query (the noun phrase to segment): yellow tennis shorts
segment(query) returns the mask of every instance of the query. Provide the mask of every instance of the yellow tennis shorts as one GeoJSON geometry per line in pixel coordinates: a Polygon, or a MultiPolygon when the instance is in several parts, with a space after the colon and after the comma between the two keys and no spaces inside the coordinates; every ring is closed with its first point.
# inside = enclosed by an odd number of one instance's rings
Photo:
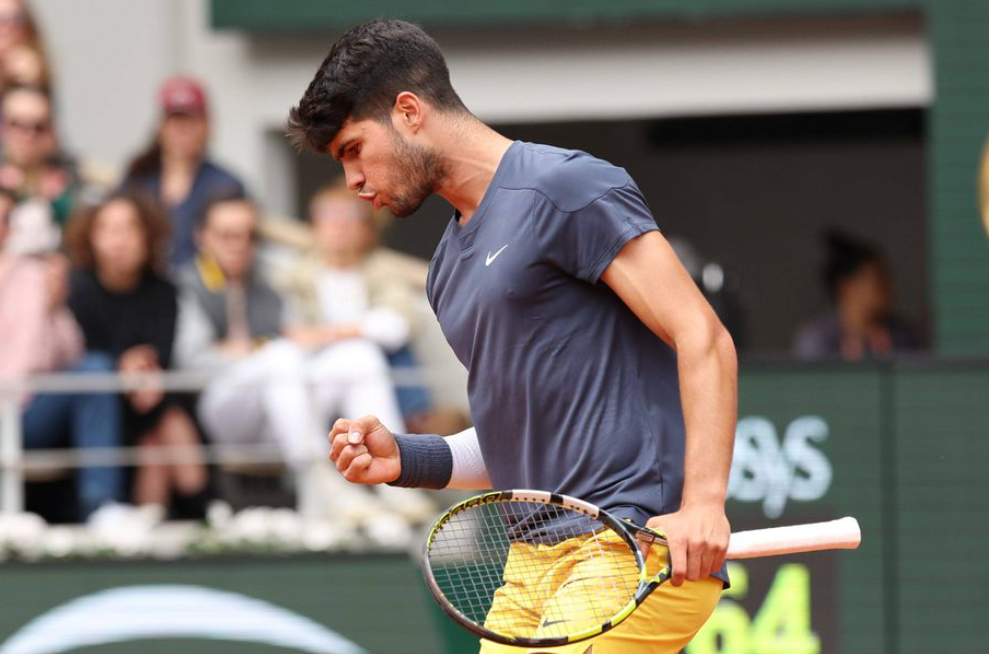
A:
{"type": "MultiPolygon", "coordinates": [[[[516,625],[532,622],[533,633],[537,633],[539,619],[545,618],[543,624],[583,608],[572,605],[574,595],[591,604],[600,598],[600,578],[609,575],[628,576],[627,570],[616,573],[603,568],[609,562],[598,557],[591,558],[568,541],[557,545],[513,544],[504,573],[505,585],[497,591],[485,623],[496,630],[499,622],[516,625]],[[537,612],[525,606],[526,598],[541,594],[526,585],[545,583],[544,579],[534,579],[533,570],[547,570],[551,567],[553,588],[560,588],[550,603],[537,612]],[[594,592],[580,592],[581,583],[593,584],[594,592]],[[559,574],[567,575],[565,583],[559,584],[559,574]]],[[[713,577],[674,587],[668,582],[660,586],[624,621],[609,631],[588,640],[558,647],[525,649],[482,640],[480,654],[648,654],[678,654],[689,642],[717,607],[723,582],[713,577]]],[[[667,564],[668,553],[665,547],[654,544],[647,558],[647,572],[652,576],[667,564]]],[[[611,534],[616,548],[626,547],[615,534],[611,534]]]]}

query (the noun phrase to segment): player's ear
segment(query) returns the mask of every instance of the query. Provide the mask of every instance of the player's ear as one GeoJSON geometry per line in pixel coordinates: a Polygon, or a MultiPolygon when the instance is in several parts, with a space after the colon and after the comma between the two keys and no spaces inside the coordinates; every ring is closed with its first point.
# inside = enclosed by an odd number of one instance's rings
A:
{"type": "Polygon", "coordinates": [[[392,117],[397,129],[406,130],[414,134],[418,132],[421,128],[423,123],[423,114],[425,106],[421,99],[415,94],[410,92],[405,91],[398,94],[393,108],[392,117]]]}

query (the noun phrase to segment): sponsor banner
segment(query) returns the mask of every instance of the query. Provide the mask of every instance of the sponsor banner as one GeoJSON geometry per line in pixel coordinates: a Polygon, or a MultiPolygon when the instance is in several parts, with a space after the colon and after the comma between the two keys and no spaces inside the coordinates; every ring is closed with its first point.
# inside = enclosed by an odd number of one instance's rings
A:
{"type": "Polygon", "coordinates": [[[371,654],[396,652],[434,654],[443,650],[417,567],[406,556],[322,557],[305,556],[163,562],[142,562],[6,564],[0,567],[0,654],[47,654],[81,651],[159,653],[208,654],[222,652],[305,652],[315,654],[371,654]]]}
{"type": "Polygon", "coordinates": [[[733,531],[828,520],[850,515],[859,519],[864,535],[862,548],[853,552],[832,552],[745,561],[730,568],[733,586],[724,596],[712,619],[686,653],[691,654],[831,654],[858,651],[883,651],[882,517],[881,452],[883,421],[883,388],[880,370],[864,368],[781,369],[771,367],[747,369],[740,379],[739,417],[728,495],[728,512],[733,531]]]}

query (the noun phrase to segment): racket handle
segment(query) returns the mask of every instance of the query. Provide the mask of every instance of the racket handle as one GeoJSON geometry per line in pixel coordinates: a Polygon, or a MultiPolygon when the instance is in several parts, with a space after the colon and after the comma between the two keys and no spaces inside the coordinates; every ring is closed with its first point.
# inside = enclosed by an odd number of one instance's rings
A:
{"type": "Polygon", "coordinates": [[[731,535],[727,554],[728,559],[741,559],[834,549],[856,549],[861,541],[861,532],[857,520],[851,516],[836,520],[824,522],[738,532],[731,535]]]}

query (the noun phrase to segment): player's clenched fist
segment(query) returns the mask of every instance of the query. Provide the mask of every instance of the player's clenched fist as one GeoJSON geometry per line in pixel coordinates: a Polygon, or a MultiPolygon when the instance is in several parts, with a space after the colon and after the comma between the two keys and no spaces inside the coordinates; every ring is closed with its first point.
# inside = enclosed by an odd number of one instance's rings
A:
{"type": "Polygon", "coordinates": [[[387,483],[397,479],[401,471],[400,453],[393,434],[374,416],[365,416],[356,420],[340,419],[336,421],[329,434],[331,445],[330,458],[346,479],[354,483],[371,484],[387,483]]]}

